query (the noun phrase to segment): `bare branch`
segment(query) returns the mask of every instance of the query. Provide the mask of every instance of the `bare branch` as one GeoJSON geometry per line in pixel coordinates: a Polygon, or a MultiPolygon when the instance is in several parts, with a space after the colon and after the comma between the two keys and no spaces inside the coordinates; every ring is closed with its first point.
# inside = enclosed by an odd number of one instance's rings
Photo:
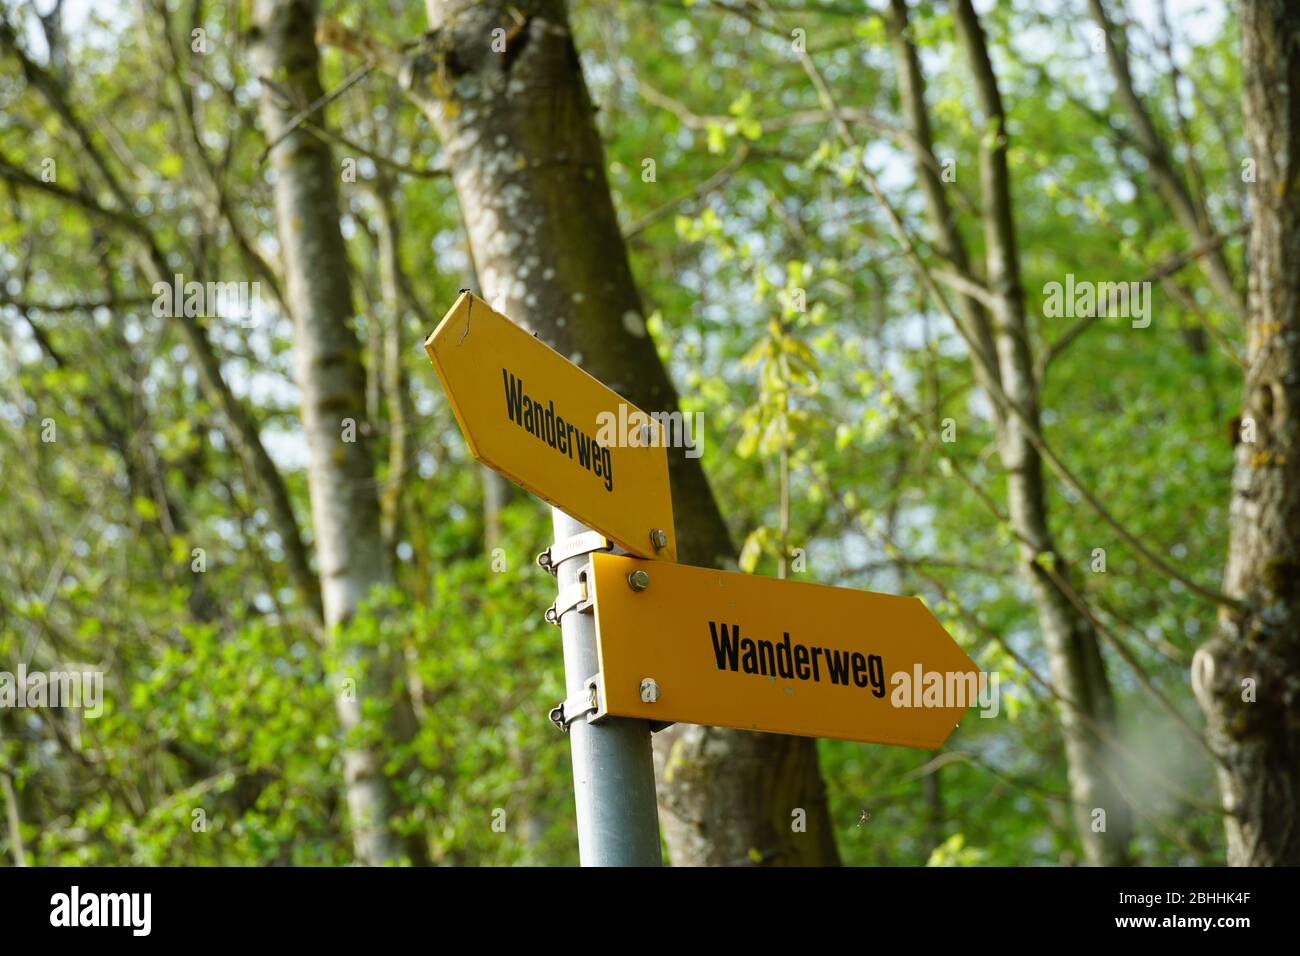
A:
{"type": "Polygon", "coordinates": [[[625,239],[632,240],[646,229],[670,215],[678,209],[686,205],[695,203],[725,185],[744,164],[751,154],[748,144],[742,144],[728,162],[713,174],[690,191],[669,201],[639,219],[628,227],[624,232],[625,239]]]}
{"type": "MultiPolygon", "coordinates": [[[[1163,282],[1191,262],[1220,248],[1228,241],[1249,231],[1249,225],[1243,225],[1225,233],[1219,234],[1189,250],[1177,254],[1171,257],[1138,282],[1163,282]]],[[[1039,357],[1035,372],[1036,381],[1042,382],[1050,364],[1103,316],[1098,308],[1090,315],[1081,317],[1057,339],[1048,346],[1039,357]]],[[[1234,356],[1235,361],[1240,365],[1240,359],[1234,356]]]]}
{"type": "MultiPolygon", "coordinates": [[[[262,165],[273,150],[313,115],[369,75],[373,68],[372,64],[365,64],[348,76],[338,88],[322,95],[288,120],[285,126],[267,145],[259,157],[257,165],[262,165]]],[[[283,95],[268,77],[259,77],[259,82],[277,91],[278,95],[283,95]]]]}

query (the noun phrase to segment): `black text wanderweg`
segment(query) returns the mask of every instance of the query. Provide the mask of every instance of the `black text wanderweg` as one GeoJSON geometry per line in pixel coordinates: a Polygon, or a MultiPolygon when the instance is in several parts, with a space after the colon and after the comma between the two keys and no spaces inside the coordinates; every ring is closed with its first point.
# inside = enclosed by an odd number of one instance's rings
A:
{"type": "Polygon", "coordinates": [[[503,380],[508,416],[510,420],[559,453],[567,456],[602,480],[606,491],[613,491],[611,451],[608,447],[603,447],[593,438],[556,413],[554,400],[548,400],[544,407],[541,402],[525,393],[523,382],[503,367],[503,380]]]}

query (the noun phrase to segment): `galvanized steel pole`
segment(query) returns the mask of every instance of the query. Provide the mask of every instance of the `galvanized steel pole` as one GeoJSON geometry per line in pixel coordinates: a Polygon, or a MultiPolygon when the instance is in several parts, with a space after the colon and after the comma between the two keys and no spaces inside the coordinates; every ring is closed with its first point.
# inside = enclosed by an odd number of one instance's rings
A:
{"type": "MultiPolygon", "coordinates": [[[[580,858],[581,866],[661,866],[661,853],[649,722],[643,720],[609,717],[593,725],[582,716],[569,724],[580,858]]],[[[562,613],[559,622],[562,634],[567,699],[571,701],[584,696],[587,680],[598,672],[595,621],[592,612],[573,609],[562,613]]],[[[577,584],[580,572],[589,564],[589,552],[558,560],[554,566],[560,593],[577,584]]],[[[552,509],[556,544],[591,530],[557,508],[552,509]]]]}

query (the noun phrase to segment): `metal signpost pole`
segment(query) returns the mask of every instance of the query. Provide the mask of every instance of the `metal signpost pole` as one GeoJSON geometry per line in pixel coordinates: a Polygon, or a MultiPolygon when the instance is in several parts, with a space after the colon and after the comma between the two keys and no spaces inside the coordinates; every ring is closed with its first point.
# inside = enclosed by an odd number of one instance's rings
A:
{"type": "MultiPolygon", "coordinates": [[[[588,682],[598,671],[595,619],[589,608],[575,600],[584,585],[578,578],[590,561],[590,550],[568,555],[567,550],[557,546],[554,566],[560,595],[555,608],[562,636],[567,700],[551,717],[567,727],[571,743],[580,861],[582,866],[660,866],[661,855],[649,721],[610,717],[596,724],[586,722],[595,696],[588,682]]],[[[552,508],[556,546],[594,532],[559,509],[552,508]]]]}

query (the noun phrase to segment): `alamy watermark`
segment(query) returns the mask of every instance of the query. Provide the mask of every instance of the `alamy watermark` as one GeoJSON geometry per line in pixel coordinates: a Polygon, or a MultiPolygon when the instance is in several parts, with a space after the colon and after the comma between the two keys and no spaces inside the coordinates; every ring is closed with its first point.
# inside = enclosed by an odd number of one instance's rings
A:
{"type": "Polygon", "coordinates": [[[1053,281],[1046,283],[1043,288],[1044,301],[1043,313],[1046,318],[1088,318],[1093,317],[1118,318],[1130,318],[1132,328],[1147,328],[1151,323],[1151,283],[1147,281],[1109,282],[1076,281],[1073,273],[1068,273],[1064,283],[1053,281]]]}
{"type": "Polygon", "coordinates": [[[16,673],[0,670],[0,708],[61,708],[82,710],[86,718],[97,718],[103,714],[103,671],[86,668],[71,667],[66,671],[28,671],[25,664],[19,663],[16,673]]]}
{"type": "Polygon", "coordinates": [[[260,282],[231,281],[227,282],[211,282],[185,281],[183,274],[174,274],[173,282],[159,281],[154,284],[151,291],[155,297],[151,311],[156,318],[189,317],[221,317],[238,319],[243,327],[251,325],[253,312],[260,304],[260,282]]]}
{"type": "Polygon", "coordinates": [[[1000,676],[998,672],[972,671],[925,671],[919,663],[913,666],[912,672],[898,671],[891,676],[890,704],[897,708],[965,708],[978,704],[980,716],[986,718],[996,717],[1000,710],[1000,676]]]}
{"type": "Polygon", "coordinates": [[[56,893],[50,898],[51,910],[49,921],[52,927],[118,927],[130,929],[135,937],[149,936],[151,931],[151,911],[152,895],[148,892],[81,892],[79,885],[72,885],[68,893],[56,893]]]}
{"type": "Polygon", "coordinates": [[[698,458],[703,454],[704,444],[703,412],[659,411],[647,413],[621,402],[617,412],[603,411],[597,415],[596,442],[603,447],[682,447],[686,458],[698,458]]]}

